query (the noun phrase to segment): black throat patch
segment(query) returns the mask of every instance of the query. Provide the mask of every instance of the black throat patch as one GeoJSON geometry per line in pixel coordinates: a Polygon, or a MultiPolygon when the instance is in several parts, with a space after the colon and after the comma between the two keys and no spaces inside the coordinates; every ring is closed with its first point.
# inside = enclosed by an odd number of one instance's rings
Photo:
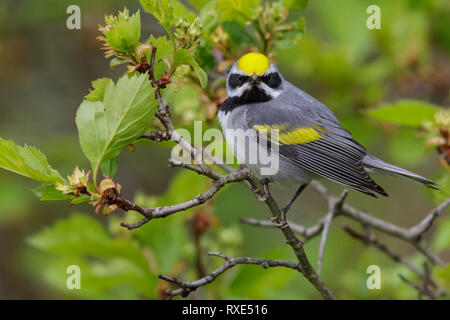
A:
{"type": "Polygon", "coordinates": [[[263,90],[256,86],[252,86],[252,88],[244,91],[242,95],[227,98],[221,106],[219,110],[224,112],[226,114],[236,108],[247,104],[265,102],[269,101],[273,98],[263,90]]]}

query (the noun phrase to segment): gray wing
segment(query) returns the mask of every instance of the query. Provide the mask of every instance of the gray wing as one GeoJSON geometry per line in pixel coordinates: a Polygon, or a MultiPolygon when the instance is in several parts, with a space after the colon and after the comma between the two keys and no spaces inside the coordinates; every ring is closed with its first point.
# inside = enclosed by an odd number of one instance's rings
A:
{"type": "Polygon", "coordinates": [[[372,180],[364,168],[363,159],[367,154],[365,149],[353,139],[351,133],[344,129],[330,110],[318,101],[296,88],[297,92],[289,94],[293,90],[286,91],[277,98],[265,103],[248,105],[245,120],[248,127],[282,125],[284,129],[280,129],[280,140],[279,151],[280,155],[289,161],[303,168],[353,189],[363,192],[376,197],[376,193],[387,196],[386,192],[372,180]],[[295,132],[300,128],[308,128],[316,131],[320,138],[310,141],[295,143],[295,140],[285,143],[281,140],[282,135],[295,132]]]}

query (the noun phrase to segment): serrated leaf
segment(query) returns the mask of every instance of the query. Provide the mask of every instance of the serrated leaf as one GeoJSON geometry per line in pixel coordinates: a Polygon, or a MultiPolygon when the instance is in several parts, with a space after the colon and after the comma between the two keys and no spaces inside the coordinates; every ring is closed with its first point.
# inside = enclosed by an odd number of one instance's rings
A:
{"type": "Polygon", "coordinates": [[[26,145],[22,147],[17,145],[12,141],[0,138],[0,168],[25,176],[32,179],[46,183],[51,183],[62,182],[63,180],[59,173],[49,165],[45,156],[40,151],[33,147],[26,145]]]}
{"type": "Polygon", "coordinates": [[[112,81],[112,79],[108,78],[99,78],[99,79],[92,81],[92,85],[93,89],[91,90],[90,90],[89,94],[85,96],[85,99],[91,101],[102,101],[103,99],[106,88],[112,81]]]}
{"type": "Polygon", "coordinates": [[[109,27],[101,29],[104,34],[106,38],[108,43],[117,50],[121,52],[129,52],[134,50],[140,39],[141,25],[140,16],[140,12],[138,11],[130,17],[129,15],[129,11],[125,8],[123,12],[119,13],[118,17],[108,17],[105,19],[109,27]]]}
{"type": "Polygon", "coordinates": [[[190,10],[183,5],[180,1],[174,0],[140,0],[141,5],[147,12],[151,14],[162,24],[171,24],[175,23],[178,18],[183,18],[191,22],[195,19],[195,14],[190,10]]]}
{"type": "Polygon", "coordinates": [[[439,111],[439,107],[426,102],[415,100],[401,100],[391,104],[384,105],[376,109],[370,110],[367,113],[369,116],[380,121],[401,125],[415,127],[420,127],[424,121],[433,121],[435,113],[439,111]]]}
{"type": "Polygon", "coordinates": [[[246,21],[251,21],[256,19],[257,12],[260,5],[260,0],[217,0],[217,9],[220,14],[223,21],[235,21],[243,25],[244,25],[246,21]]]}
{"type": "Polygon", "coordinates": [[[154,97],[154,90],[146,74],[130,76],[125,75],[119,79],[116,85],[112,82],[106,88],[103,101],[94,101],[84,100],[77,111],[76,122],[79,134],[80,144],[84,153],[90,162],[93,170],[95,182],[101,164],[106,161],[115,157],[129,144],[141,136],[150,125],[154,117],[154,113],[157,103],[154,97]]]}
{"type": "Polygon", "coordinates": [[[200,67],[198,63],[195,59],[193,55],[188,51],[183,49],[179,49],[175,52],[174,61],[174,65],[173,69],[175,70],[178,66],[183,65],[187,65],[191,66],[196,74],[200,81],[202,88],[206,87],[208,81],[206,72],[200,67]]]}
{"type": "Polygon", "coordinates": [[[172,22],[173,18],[173,0],[140,0],[141,5],[146,11],[154,16],[160,23],[165,22],[172,22]]]}

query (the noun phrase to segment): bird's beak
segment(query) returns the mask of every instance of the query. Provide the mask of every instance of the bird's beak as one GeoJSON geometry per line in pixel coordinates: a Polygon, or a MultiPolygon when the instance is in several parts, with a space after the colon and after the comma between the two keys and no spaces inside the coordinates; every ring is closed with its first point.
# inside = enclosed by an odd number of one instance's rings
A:
{"type": "Polygon", "coordinates": [[[253,84],[258,85],[260,82],[260,80],[257,74],[252,74],[251,76],[253,84]]]}

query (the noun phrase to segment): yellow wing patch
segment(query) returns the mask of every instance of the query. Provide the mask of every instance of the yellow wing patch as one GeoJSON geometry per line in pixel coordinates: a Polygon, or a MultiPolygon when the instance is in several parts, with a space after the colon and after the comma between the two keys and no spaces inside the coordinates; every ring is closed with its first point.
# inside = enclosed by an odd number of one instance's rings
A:
{"type": "Polygon", "coordinates": [[[279,134],[279,142],[286,145],[299,144],[303,144],[324,138],[321,134],[313,128],[304,127],[300,127],[295,129],[291,131],[283,132],[279,134]]]}
{"type": "Polygon", "coordinates": [[[277,142],[274,138],[270,139],[274,142],[279,143],[286,145],[303,144],[318,140],[324,137],[317,131],[326,132],[326,130],[318,125],[314,125],[315,128],[307,127],[299,127],[292,130],[281,131],[287,127],[284,125],[254,125],[253,129],[259,132],[263,131],[266,135],[271,136],[270,130],[279,130],[277,142]]]}
{"type": "Polygon", "coordinates": [[[260,53],[250,52],[241,57],[238,62],[238,68],[243,71],[250,75],[251,74],[257,74],[259,75],[265,72],[269,68],[270,64],[270,60],[264,55],[260,53]]]}

